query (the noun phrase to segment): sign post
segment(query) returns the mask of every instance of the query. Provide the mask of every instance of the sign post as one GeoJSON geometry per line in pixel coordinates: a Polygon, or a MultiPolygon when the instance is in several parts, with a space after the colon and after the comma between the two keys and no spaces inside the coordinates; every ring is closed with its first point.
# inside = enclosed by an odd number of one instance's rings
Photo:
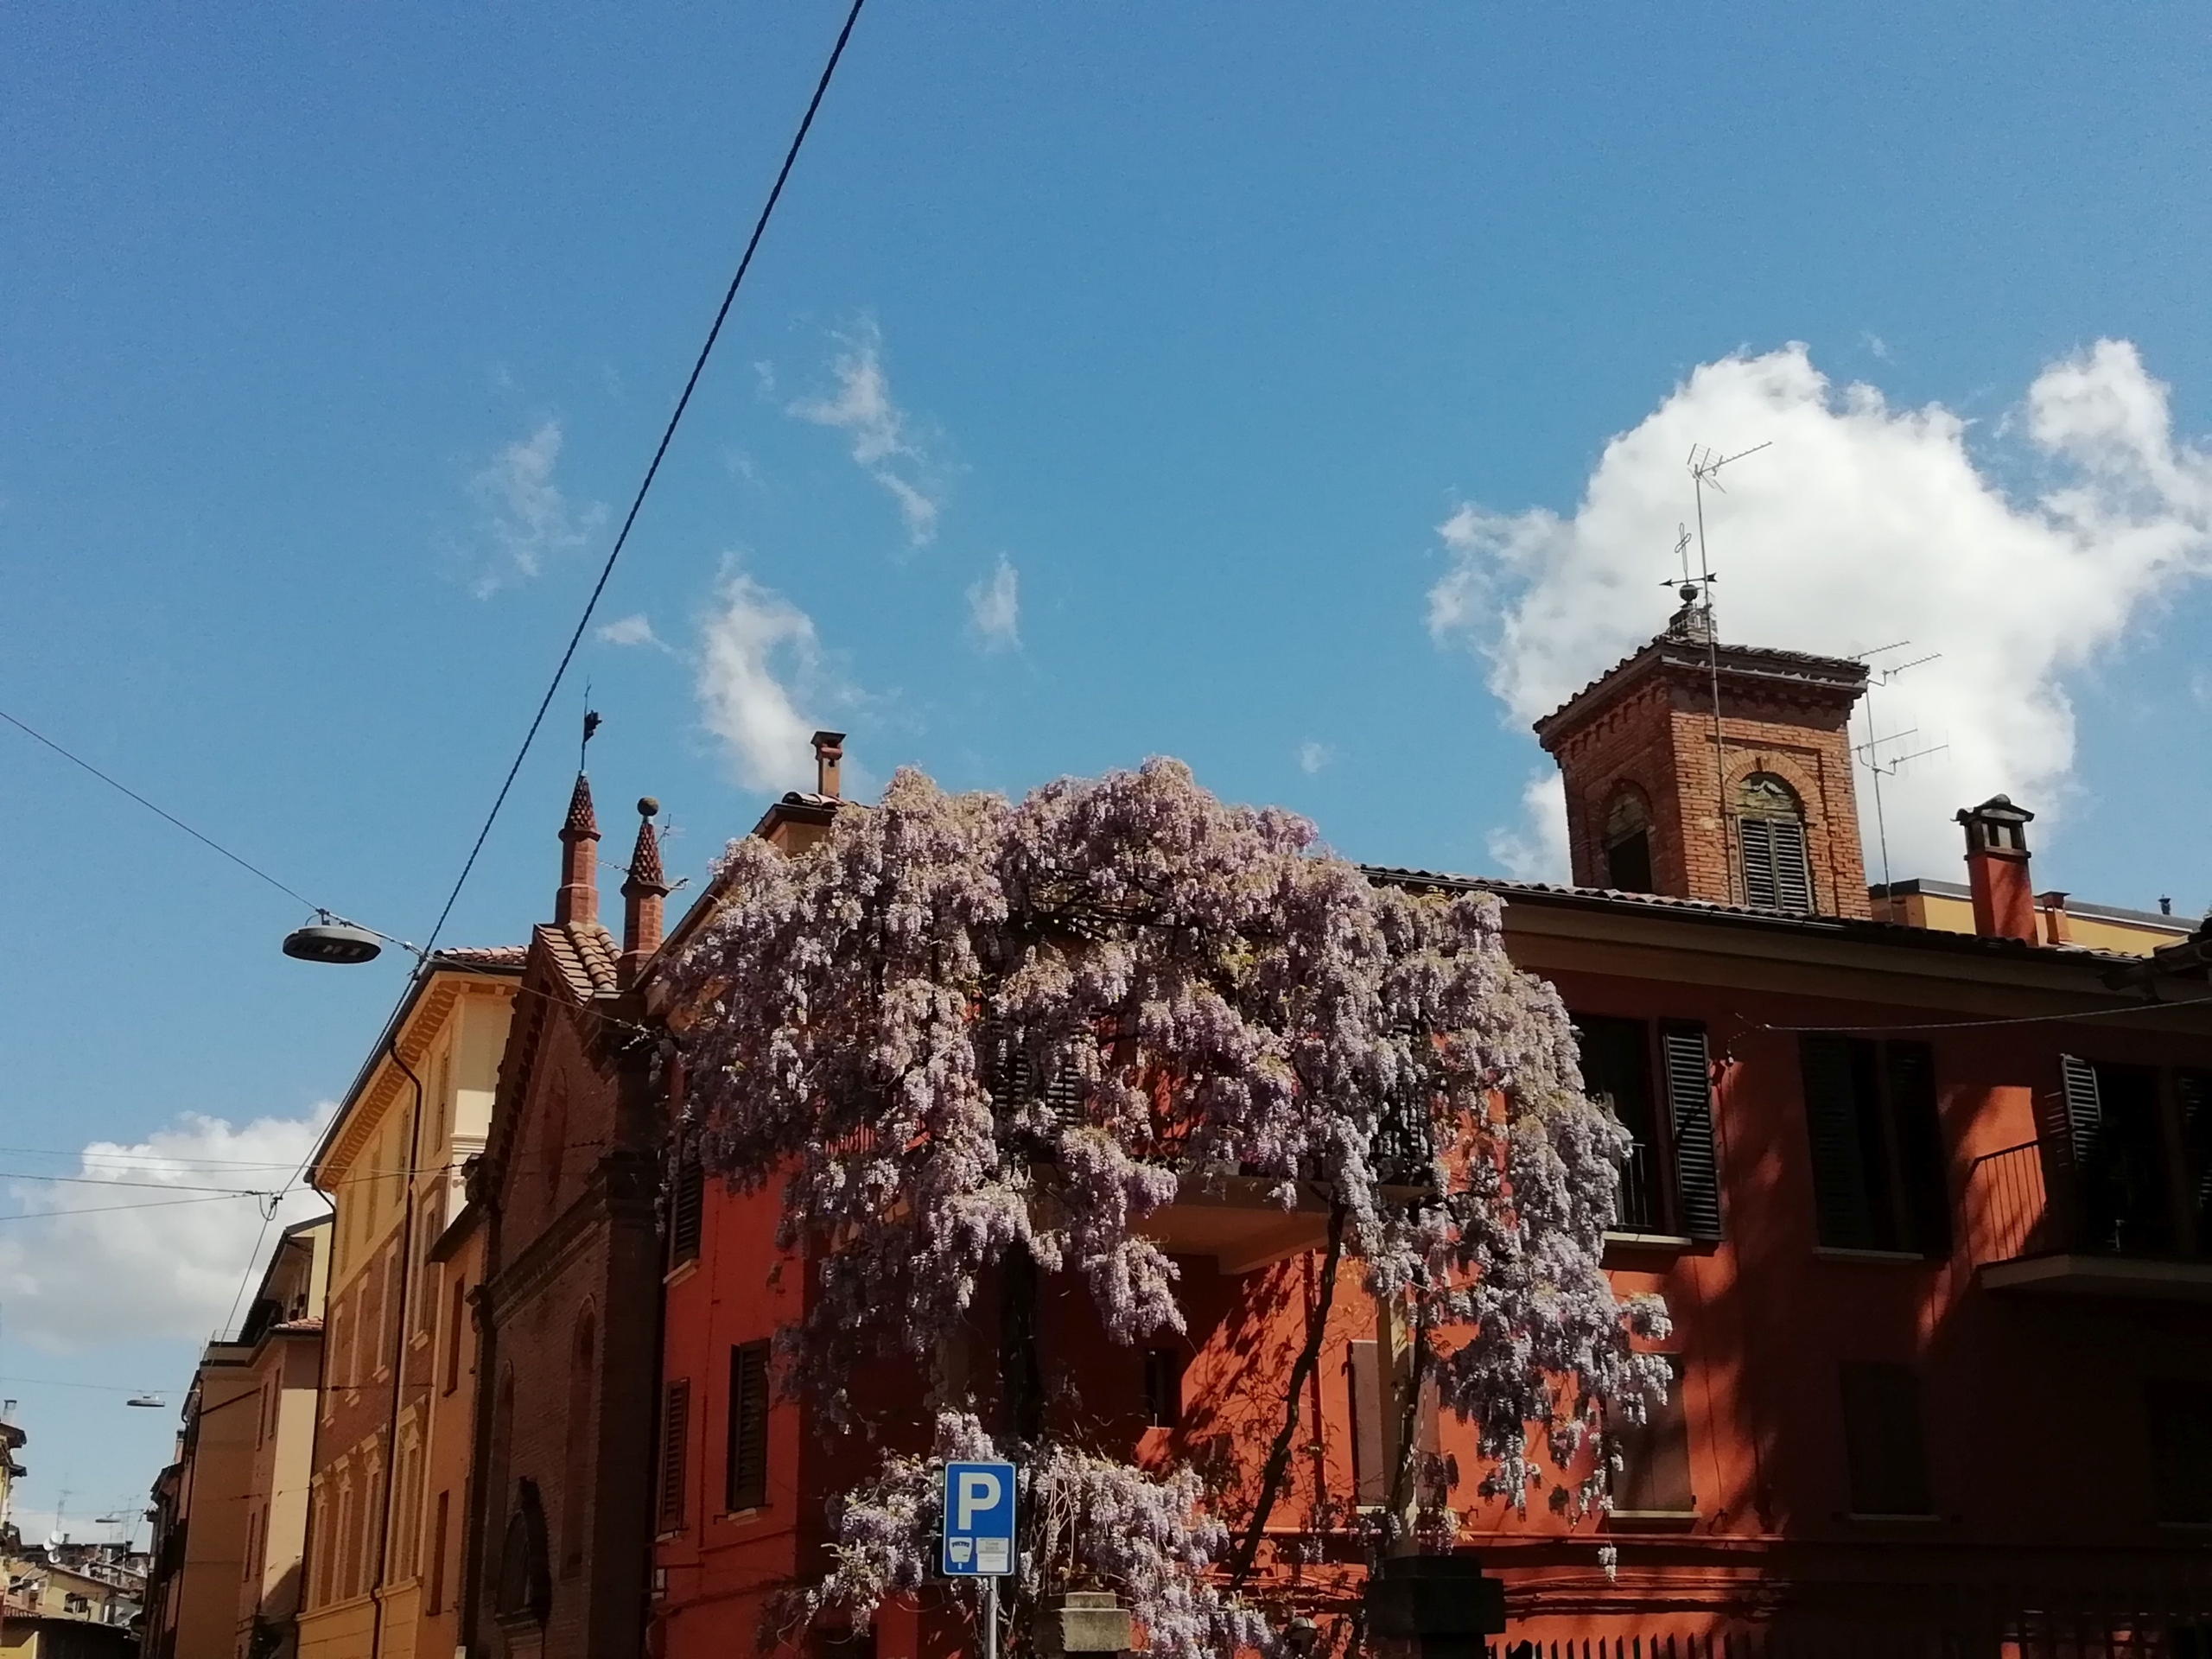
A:
{"type": "Polygon", "coordinates": [[[946,1576],[984,1579],[982,1602],[984,1659],[998,1659],[998,1580],[1014,1573],[1015,1517],[1015,1469],[1009,1462],[948,1462],[944,1473],[941,1571],[946,1576]]]}

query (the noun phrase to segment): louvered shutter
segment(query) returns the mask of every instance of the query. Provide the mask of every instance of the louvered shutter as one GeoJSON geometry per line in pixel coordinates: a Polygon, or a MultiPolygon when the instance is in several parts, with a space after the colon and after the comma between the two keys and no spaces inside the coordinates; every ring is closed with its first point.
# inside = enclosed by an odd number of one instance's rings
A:
{"type": "Polygon", "coordinates": [[[1847,1039],[1826,1033],[1808,1033],[1801,1037],[1801,1065],[1815,1188],[1817,1236],[1822,1246],[1847,1249],[1873,1249],[1880,1246],[1862,1152],[1859,1108],[1851,1045],[1847,1039]]]}
{"type": "Polygon", "coordinates": [[[670,1232],[670,1256],[671,1268],[696,1260],[701,1255],[703,1211],[703,1166],[695,1147],[687,1143],[679,1159],[671,1205],[670,1232]]]}
{"type": "Polygon", "coordinates": [[[1767,820],[1776,890],[1775,908],[1789,913],[1808,914],[1813,908],[1803,820],[1793,817],[1767,820]]]}
{"type": "Polygon", "coordinates": [[[2094,1064],[2075,1055],[2061,1056],[2062,1077],[2061,1113],[2055,1123],[2046,1122],[2045,1134],[2056,1128],[2063,1160],[2078,1170],[2094,1166],[2102,1128],[2101,1094],[2094,1064]]]}
{"type": "Polygon", "coordinates": [[[732,1512],[763,1508],[767,1503],[767,1433],[769,1406],[770,1343],[756,1340],[732,1348],[726,1506],[732,1512]]]}
{"type": "Polygon", "coordinates": [[[684,1525],[686,1511],[686,1472],[689,1419],[690,1386],[688,1378],[670,1382],[665,1388],[663,1421],[658,1530],[664,1532],[678,1530],[684,1525]]]}
{"type": "Polygon", "coordinates": [[[2182,1121],[2184,1168],[2195,1231],[2194,1248],[2198,1257],[2212,1257],[2212,1077],[2202,1072],[2183,1071],[2177,1074],[2176,1086],[2182,1121]]]}
{"type": "Polygon", "coordinates": [[[1717,1242],[1722,1236],[1722,1217],[1713,1133],[1711,1074],[1706,1033],[1701,1026],[1669,1023],[1661,1033],[1675,1188],[1675,1216],[1681,1232],[1694,1239],[1717,1242]]]}
{"type": "Polygon", "coordinates": [[[1880,1363],[1846,1363],[1840,1366],[1851,1511],[1860,1516],[1925,1516],[1933,1512],[1922,1412],[1920,1380],[1907,1365],[1880,1363]]]}
{"type": "Polygon", "coordinates": [[[1923,1042],[1889,1043],[1885,1053],[1891,1107],[1902,1174],[1908,1248],[1930,1257],[1948,1256],[1952,1244],[1948,1166],[1935,1084],[1932,1048],[1923,1042]]]}
{"type": "Polygon", "coordinates": [[[1775,849],[1772,833],[1774,820],[1761,818],[1742,818],[1738,823],[1745,902],[1751,908],[1772,910],[1779,908],[1779,892],[1776,874],[1775,849]]]}

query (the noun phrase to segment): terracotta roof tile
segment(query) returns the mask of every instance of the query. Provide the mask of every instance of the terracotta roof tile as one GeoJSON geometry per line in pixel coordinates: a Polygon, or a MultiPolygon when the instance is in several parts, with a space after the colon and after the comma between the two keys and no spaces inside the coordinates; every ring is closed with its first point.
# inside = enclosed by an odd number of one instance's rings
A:
{"type": "Polygon", "coordinates": [[[575,995],[582,1001],[613,993],[619,988],[617,965],[620,946],[607,930],[595,922],[541,925],[533,931],[544,943],[575,995]]]}
{"type": "Polygon", "coordinates": [[[495,945],[449,947],[437,950],[435,954],[439,962],[448,961],[470,967],[512,967],[519,969],[526,960],[527,950],[524,945],[495,945]]]}

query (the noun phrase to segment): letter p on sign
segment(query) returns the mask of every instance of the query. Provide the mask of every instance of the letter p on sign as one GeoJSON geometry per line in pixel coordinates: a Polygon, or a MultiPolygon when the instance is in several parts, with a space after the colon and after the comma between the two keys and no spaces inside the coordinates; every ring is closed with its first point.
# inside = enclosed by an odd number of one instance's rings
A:
{"type": "Polygon", "coordinates": [[[957,1529],[964,1533],[974,1529],[977,1514],[995,1510],[1001,1502],[1002,1490],[1000,1477],[992,1471],[967,1470],[960,1472],[957,1478],[957,1529]]]}

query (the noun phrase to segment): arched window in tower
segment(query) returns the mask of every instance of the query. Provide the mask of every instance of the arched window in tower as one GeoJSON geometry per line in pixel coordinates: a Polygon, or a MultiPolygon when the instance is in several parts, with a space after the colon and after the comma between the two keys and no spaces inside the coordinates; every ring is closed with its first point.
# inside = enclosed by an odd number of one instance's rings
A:
{"type": "Polygon", "coordinates": [[[1602,832],[1606,887],[1617,891],[1648,893],[1656,890],[1653,876],[1649,809],[1640,792],[1625,787],[1616,793],[1607,808],[1602,832]]]}
{"type": "Polygon", "coordinates": [[[1760,772],[1745,779],[1737,792],[1738,837],[1745,901],[1751,908],[1796,914],[1810,913],[1813,907],[1803,815],[1797,796],[1781,778],[1760,772]]]}

